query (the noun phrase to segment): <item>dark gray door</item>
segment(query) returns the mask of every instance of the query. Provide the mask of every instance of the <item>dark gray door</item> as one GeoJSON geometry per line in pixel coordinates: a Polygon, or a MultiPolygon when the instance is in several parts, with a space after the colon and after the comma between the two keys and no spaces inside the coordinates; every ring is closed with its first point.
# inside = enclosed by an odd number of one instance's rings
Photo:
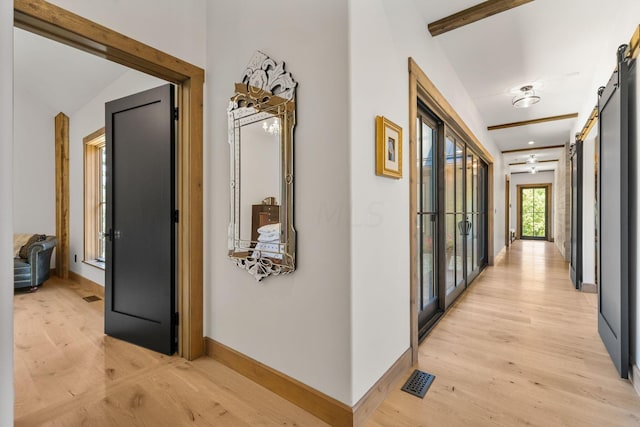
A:
{"type": "Polygon", "coordinates": [[[570,270],[570,276],[576,288],[580,289],[582,285],[582,261],[583,257],[582,244],[582,211],[583,173],[582,169],[583,165],[583,142],[578,140],[572,148],[571,163],[571,247],[570,270]]]}
{"type": "Polygon", "coordinates": [[[598,91],[599,129],[599,156],[598,211],[600,228],[598,274],[598,331],[621,377],[627,378],[629,362],[629,243],[628,235],[630,227],[629,194],[629,162],[631,158],[629,150],[629,126],[630,64],[624,57],[624,50],[622,46],[618,53],[618,68],[606,86],[598,91]]]}
{"type": "Polygon", "coordinates": [[[107,222],[105,312],[105,334],[166,354],[172,354],[175,350],[176,335],[175,326],[175,152],[174,88],[170,84],[110,102],[106,106],[107,198],[107,222]]]}

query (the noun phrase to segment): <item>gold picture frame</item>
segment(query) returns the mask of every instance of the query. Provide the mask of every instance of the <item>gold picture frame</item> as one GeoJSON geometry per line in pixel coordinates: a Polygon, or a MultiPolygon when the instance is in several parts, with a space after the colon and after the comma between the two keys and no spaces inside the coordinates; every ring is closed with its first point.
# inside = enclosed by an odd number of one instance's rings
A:
{"type": "Polygon", "coordinates": [[[398,179],[402,178],[402,128],[388,119],[382,116],[376,116],[376,175],[389,177],[398,179]]]}

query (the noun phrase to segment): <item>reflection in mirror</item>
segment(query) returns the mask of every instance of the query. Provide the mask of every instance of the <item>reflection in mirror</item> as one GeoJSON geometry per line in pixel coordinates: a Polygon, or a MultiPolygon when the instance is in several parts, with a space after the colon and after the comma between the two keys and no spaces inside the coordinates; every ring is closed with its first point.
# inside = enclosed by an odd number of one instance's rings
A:
{"type": "Polygon", "coordinates": [[[295,243],[296,235],[293,223],[293,131],[295,123],[295,82],[289,73],[284,71],[284,62],[277,63],[261,52],[256,52],[244,72],[242,83],[236,83],[236,93],[231,99],[228,111],[229,119],[229,143],[231,147],[231,207],[228,239],[229,255],[236,264],[254,276],[258,281],[270,275],[290,274],[295,268],[295,243]]]}
{"type": "Polygon", "coordinates": [[[242,164],[240,171],[240,183],[242,190],[240,204],[240,239],[246,241],[254,241],[252,222],[252,206],[261,204],[268,197],[273,197],[276,205],[280,203],[281,172],[280,163],[280,146],[279,133],[269,132],[270,127],[277,126],[279,129],[279,120],[275,117],[256,121],[241,127],[240,134],[240,157],[242,164]]]}

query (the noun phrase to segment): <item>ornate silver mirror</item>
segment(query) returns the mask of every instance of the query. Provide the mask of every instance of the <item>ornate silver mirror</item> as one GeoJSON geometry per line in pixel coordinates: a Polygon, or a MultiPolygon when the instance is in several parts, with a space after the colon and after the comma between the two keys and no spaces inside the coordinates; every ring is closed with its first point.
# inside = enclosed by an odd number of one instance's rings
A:
{"type": "Polygon", "coordinates": [[[229,256],[237,265],[250,273],[259,281],[270,275],[282,275],[294,271],[296,234],[293,223],[293,131],[295,124],[295,88],[297,84],[289,73],[284,71],[284,63],[275,61],[258,50],[253,56],[242,77],[241,83],[235,83],[235,93],[230,102],[228,110],[228,136],[230,147],[231,196],[228,241],[229,256]]]}

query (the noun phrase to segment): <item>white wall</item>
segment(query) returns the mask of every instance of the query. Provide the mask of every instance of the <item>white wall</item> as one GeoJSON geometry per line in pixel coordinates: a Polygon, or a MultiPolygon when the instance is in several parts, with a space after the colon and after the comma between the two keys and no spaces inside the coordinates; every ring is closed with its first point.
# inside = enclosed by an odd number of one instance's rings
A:
{"type": "Polygon", "coordinates": [[[408,58],[413,58],[494,157],[494,198],[495,204],[494,253],[498,253],[504,245],[504,172],[501,153],[494,145],[478,112],[438,44],[428,33],[420,12],[413,0],[349,0],[350,90],[350,108],[351,254],[352,358],[353,380],[352,403],[361,398],[410,345],[409,317],[410,269],[409,211],[408,58]],[[403,127],[403,149],[404,178],[397,180],[375,176],[375,115],[382,115],[403,127]]]}
{"type": "Polygon", "coordinates": [[[553,193],[554,203],[554,217],[553,221],[554,237],[555,244],[566,261],[568,261],[570,256],[570,223],[569,219],[570,209],[570,202],[566,187],[570,186],[570,178],[569,159],[565,149],[563,150],[559,158],[558,165],[554,173],[555,189],[553,193]]]}
{"type": "Polygon", "coordinates": [[[99,284],[104,286],[104,270],[82,262],[84,255],[84,179],[83,138],[101,128],[105,126],[105,115],[104,106],[106,102],[162,85],[167,83],[151,76],[133,70],[129,70],[101,91],[91,100],[77,111],[68,113],[69,119],[69,189],[70,193],[69,210],[70,230],[69,241],[70,270],[99,284]]]}
{"type": "Polygon", "coordinates": [[[347,9],[345,1],[299,2],[293,0],[272,2],[266,7],[263,0],[247,0],[240,2],[208,2],[207,67],[205,162],[205,329],[206,335],[345,403],[351,404],[351,353],[349,225],[349,143],[347,9]],[[292,275],[265,279],[260,284],[229,260],[227,254],[227,229],[229,222],[229,146],[227,142],[227,107],[236,82],[240,81],[246,66],[257,48],[277,60],[285,62],[285,68],[298,83],[295,137],[295,226],[298,234],[297,269],[292,275]]]}
{"type": "Polygon", "coordinates": [[[14,95],[14,149],[13,153],[14,175],[13,211],[14,219],[14,233],[23,233],[55,235],[55,154],[54,117],[58,112],[45,105],[27,91],[16,91],[14,95]]]}
{"type": "Polygon", "coordinates": [[[595,150],[597,134],[597,126],[595,126],[583,143],[583,210],[582,214],[583,256],[583,262],[582,266],[583,270],[583,283],[591,284],[595,284],[595,256],[596,252],[595,233],[595,217],[596,213],[595,198],[595,150]]]}
{"type": "Polygon", "coordinates": [[[203,67],[205,62],[205,51],[204,47],[206,27],[205,0],[137,0],[133,1],[111,0],[47,0],[51,3],[80,15],[85,18],[91,20],[111,29],[198,66],[203,67]]]}
{"type": "Polygon", "coordinates": [[[14,398],[13,377],[13,263],[12,246],[13,224],[13,172],[13,65],[13,2],[7,1],[0,1],[0,65],[0,99],[0,256],[0,413],[0,426],[6,427],[13,425],[14,398]]]}
{"type": "Polygon", "coordinates": [[[510,230],[517,230],[517,216],[518,210],[517,203],[518,199],[517,190],[517,185],[542,184],[552,184],[551,195],[551,224],[549,224],[549,230],[553,237],[554,225],[553,227],[554,209],[554,204],[555,198],[554,193],[556,190],[554,175],[554,171],[547,171],[534,174],[526,173],[510,174],[510,230]]]}

